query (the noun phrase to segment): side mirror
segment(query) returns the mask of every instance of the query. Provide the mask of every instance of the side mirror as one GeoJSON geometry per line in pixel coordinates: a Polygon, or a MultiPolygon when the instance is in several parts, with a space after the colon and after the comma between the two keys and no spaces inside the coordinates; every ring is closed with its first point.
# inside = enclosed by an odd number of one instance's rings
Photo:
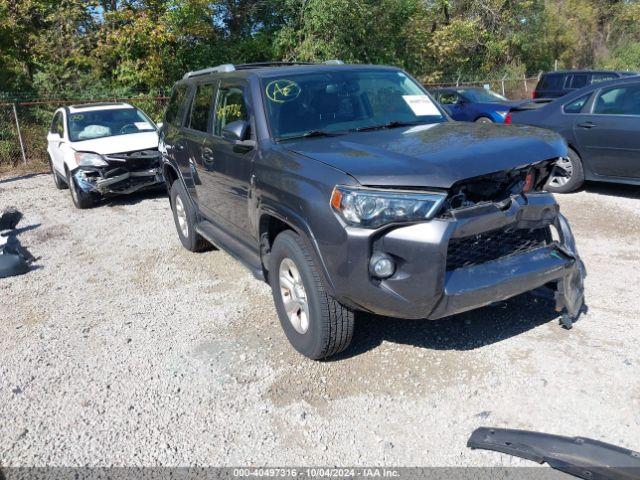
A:
{"type": "Polygon", "coordinates": [[[50,132],[49,131],[47,138],[48,141],[56,142],[57,140],[58,142],[62,140],[62,138],[58,133],[50,132]]]}
{"type": "Polygon", "coordinates": [[[157,128],[158,131],[162,129],[163,125],[163,122],[160,122],[156,124],[157,128]]]}
{"type": "Polygon", "coordinates": [[[249,132],[249,126],[248,122],[242,120],[238,120],[228,124],[223,128],[222,133],[222,137],[227,140],[233,142],[242,142],[247,140],[249,132]]]}

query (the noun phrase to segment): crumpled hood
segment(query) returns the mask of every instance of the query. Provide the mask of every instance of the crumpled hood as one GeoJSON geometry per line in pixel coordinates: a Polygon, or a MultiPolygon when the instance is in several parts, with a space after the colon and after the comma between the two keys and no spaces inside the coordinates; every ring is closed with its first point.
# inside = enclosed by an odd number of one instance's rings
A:
{"type": "Polygon", "coordinates": [[[75,142],[71,143],[72,148],[76,151],[97,153],[103,155],[115,154],[155,148],[158,148],[158,135],[156,131],[145,132],[105,137],[75,142]]]}
{"type": "Polygon", "coordinates": [[[373,186],[422,187],[448,188],[458,181],[478,176],[525,166],[532,163],[567,155],[567,148],[563,138],[551,131],[530,127],[454,122],[376,131],[355,133],[333,137],[308,138],[282,143],[282,147],[332,166],[352,176],[362,185],[373,186]]]}

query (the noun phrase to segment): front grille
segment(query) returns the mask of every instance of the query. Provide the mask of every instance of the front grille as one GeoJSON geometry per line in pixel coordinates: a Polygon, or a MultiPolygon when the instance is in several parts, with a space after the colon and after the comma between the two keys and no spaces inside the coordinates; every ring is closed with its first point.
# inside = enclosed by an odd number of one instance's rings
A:
{"type": "Polygon", "coordinates": [[[145,170],[158,167],[161,156],[157,148],[145,150],[125,153],[108,155],[107,158],[111,166],[117,167],[120,166],[124,166],[130,170],[136,171],[141,170],[145,170]]]}
{"type": "Polygon", "coordinates": [[[467,237],[453,238],[449,241],[447,256],[447,270],[451,270],[486,263],[506,256],[525,252],[547,244],[548,228],[532,229],[517,229],[508,231],[502,230],[495,230],[467,237]]]}

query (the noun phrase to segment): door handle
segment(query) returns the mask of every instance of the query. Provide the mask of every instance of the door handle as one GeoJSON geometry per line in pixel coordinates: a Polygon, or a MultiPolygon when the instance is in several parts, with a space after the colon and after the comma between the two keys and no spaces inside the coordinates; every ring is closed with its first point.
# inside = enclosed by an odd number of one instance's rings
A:
{"type": "Polygon", "coordinates": [[[578,127],[586,129],[590,129],[596,127],[596,124],[595,124],[591,122],[585,122],[577,125],[578,127]]]}
{"type": "Polygon", "coordinates": [[[202,152],[202,156],[203,158],[206,162],[210,163],[214,161],[214,154],[212,149],[210,148],[204,148],[202,152]]]}

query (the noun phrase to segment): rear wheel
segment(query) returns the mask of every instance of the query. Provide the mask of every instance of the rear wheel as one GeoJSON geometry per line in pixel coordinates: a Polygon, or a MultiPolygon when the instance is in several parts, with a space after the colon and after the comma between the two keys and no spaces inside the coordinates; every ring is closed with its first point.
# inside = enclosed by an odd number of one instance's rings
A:
{"type": "Polygon", "coordinates": [[[493,123],[493,121],[491,118],[484,116],[479,116],[475,121],[475,123],[486,124],[493,123]]]}
{"type": "Polygon", "coordinates": [[[172,210],[177,231],[182,244],[188,250],[194,252],[200,252],[208,250],[212,248],[211,244],[198,234],[195,229],[197,222],[197,213],[189,198],[185,189],[180,180],[175,180],[171,186],[170,194],[172,210]]]}
{"type": "Polygon", "coordinates": [[[283,329],[289,341],[296,350],[306,357],[317,360],[335,355],[348,347],[352,339],[354,324],[354,314],[352,310],[344,306],[328,295],[313,259],[300,236],[291,231],[281,232],[274,242],[270,257],[269,279],[277,312],[283,329]]]}
{"type": "Polygon", "coordinates": [[[84,191],[79,187],[74,179],[72,174],[67,170],[66,176],[73,203],[79,209],[85,209],[90,208],[94,206],[96,201],[96,197],[92,194],[84,191]]]}
{"type": "Polygon", "coordinates": [[[566,193],[574,191],[581,187],[584,182],[584,173],[581,160],[577,153],[573,150],[569,148],[567,157],[563,157],[557,160],[554,168],[546,186],[547,191],[558,193],[566,193]]]}

